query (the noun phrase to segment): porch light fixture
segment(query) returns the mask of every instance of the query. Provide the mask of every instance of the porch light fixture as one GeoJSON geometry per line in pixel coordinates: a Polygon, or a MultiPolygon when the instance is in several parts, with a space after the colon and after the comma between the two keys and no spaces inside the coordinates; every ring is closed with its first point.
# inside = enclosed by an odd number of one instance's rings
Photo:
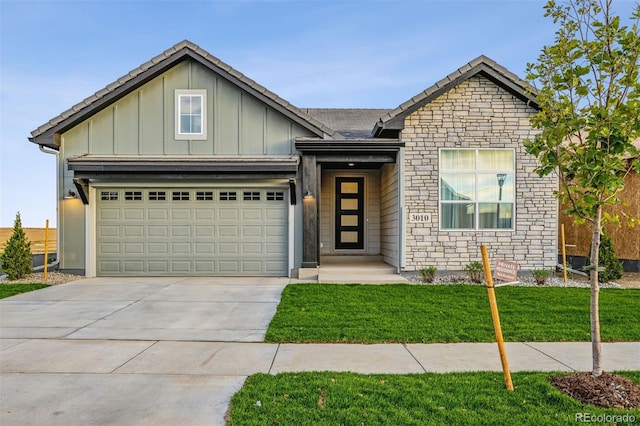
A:
{"type": "Polygon", "coordinates": [[[306,191],[306,192],[303,197],[304,200],[313,200],[315,198],[313,194],[309,191],[306,191]]]}
{"type": "Polygon", "coordinates": [[[348,163],[349,168],[350,167],[354,167],[356,165],[353,163],[348,163]]]}
{"type": "Polygon", "coordinates": [[[64,199],[75,199],[76,197],[76,193],[74,191],[70,190],[67,190],[69,191],[65,194],[64,199]]]}

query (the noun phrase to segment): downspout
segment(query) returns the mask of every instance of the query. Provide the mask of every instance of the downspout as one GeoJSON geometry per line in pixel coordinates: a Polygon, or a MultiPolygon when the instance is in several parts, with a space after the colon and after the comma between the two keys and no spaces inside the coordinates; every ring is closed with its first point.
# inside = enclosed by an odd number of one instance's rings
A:
{"type": "MultiPolygon", "coordinates": [[[[60,261],[59,252],[60,235],[59,216],[59,185],[57,177],[56,179],[56,242],[57,240],[56,249],[56,261],[48,265],[52,267],[58,266],[60,261]]],[[[55,155],[56,159],[56,176],[58,172],[59,151],[47,149],[44,145],[38,145],[41,152],[48,154],[55,155]]],[[[41,267],[34,268],[34,272],[41,269],[44,270],[44,265],[41,267]]],[[[45,264],[49,259],[44,259],[45,264]]]]}

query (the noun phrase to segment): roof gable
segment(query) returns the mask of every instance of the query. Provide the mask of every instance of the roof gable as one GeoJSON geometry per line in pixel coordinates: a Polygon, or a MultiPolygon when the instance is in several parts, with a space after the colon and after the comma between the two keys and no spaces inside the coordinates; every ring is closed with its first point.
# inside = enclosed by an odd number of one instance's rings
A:
{"type": "Polygon", "coordinates": [[[335,131],[256,82],[189,41],[185,40],[177,44],[80,102],[31,132],[31,142],[56,149],[60,146],[59,135],[102,110],[173,67],[184,60],[194,60],[241,89],[255,97],[321,138],[330,138],[340,135],[335,131]]]}
{"type": "Polygon", "coordinates": [[[381,117],[373,131],[375,137],[394,137],[404,126],[404,118],[455,87],[478,74],[485,77],[536,109],[538,105],[536,101],[535,89],[516,75],[489,58],[482,55],[447,76],[381,117]]]}

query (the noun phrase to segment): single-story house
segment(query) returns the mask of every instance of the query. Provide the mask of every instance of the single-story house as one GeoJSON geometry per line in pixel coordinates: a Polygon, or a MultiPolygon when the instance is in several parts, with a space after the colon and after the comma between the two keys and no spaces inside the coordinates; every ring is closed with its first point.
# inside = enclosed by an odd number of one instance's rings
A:
{"type": "Polygon", "coordinates": [[[556,177],[539,178],[534,170],[538,161],[525,152],[522,141],[535,135],[528,119],[538,110],[535,97],[525,82],[484,55],[476,58],[393,110],[298,108],[187,40],[182,41],[33,131],[29,140],[57,156],[58,221],[60,269],[92,276],[187,275],[306,276],[330,256],[376,256],[400,272],[435,266],[442,270],[461,270],[467,263],[480,259],[479,245],[486,244],[492,257],[516,261],[525,269],[554,267],[557,259],[558,206],[552,192],[558,187],[556,177]]]}

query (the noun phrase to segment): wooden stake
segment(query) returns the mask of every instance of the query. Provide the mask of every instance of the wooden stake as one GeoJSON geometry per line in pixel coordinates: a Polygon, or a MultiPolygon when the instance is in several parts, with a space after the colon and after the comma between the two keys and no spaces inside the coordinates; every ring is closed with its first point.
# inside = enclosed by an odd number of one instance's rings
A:
{"type": "Polygon", "coordinates": [[[487,250],[485,246],[481,244],[481,250],[485,275],[492,318],[501,361],[506,388],[509,391],[514,391],[509,368],[500,322],[495,292],[487,250]]]}
{"type": "Polygon", "coordinates": [[[566,252],[565,233],[564,224],[561,224],[561,244],[562,250],[563,272],[563,277],[564,283],[567,283],[567,269],[566,256],[566,252]]]}
{"type": "Polygon", "coordinates": [[[46,220],[45,229],[44,252],[44,278],[45,282],[47,280],[48,268],[48,239],[49,225],[49,221],[48,219],[46,220]]]}

